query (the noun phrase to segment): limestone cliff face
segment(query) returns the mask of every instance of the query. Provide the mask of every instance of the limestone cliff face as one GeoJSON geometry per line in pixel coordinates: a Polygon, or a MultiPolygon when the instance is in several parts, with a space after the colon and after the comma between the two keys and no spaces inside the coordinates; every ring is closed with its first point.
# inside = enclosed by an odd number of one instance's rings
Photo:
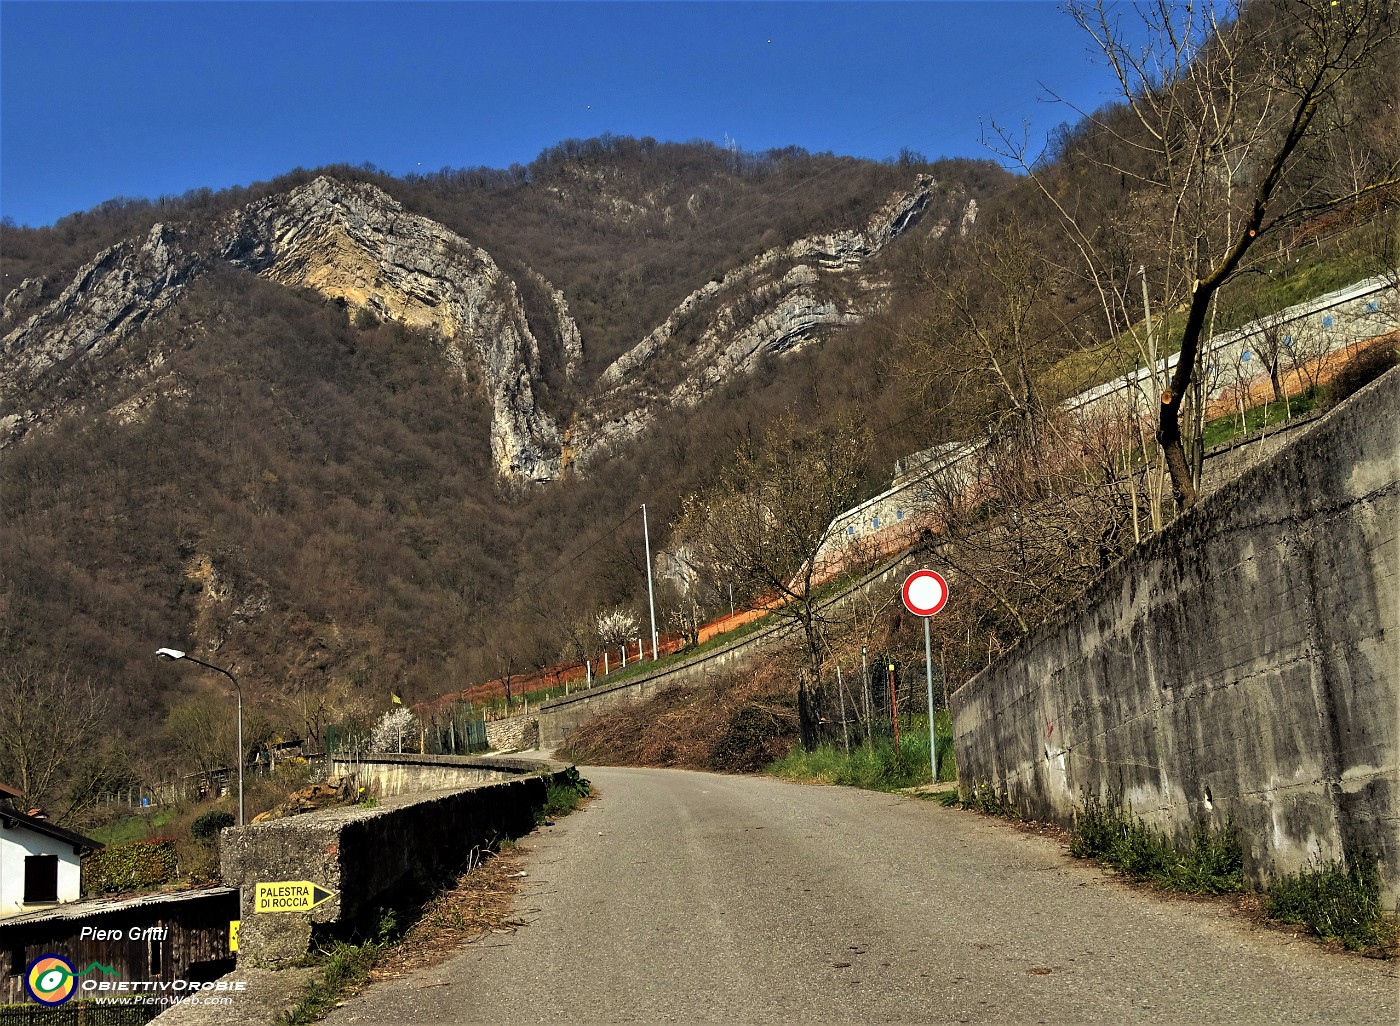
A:
{"type": "MultiPolygon", "coordinates": [[[[128,242],[109,248],[82,269],[60,297],[0,341],[0,404],[11,413],[0,422],[0,446],[52,411],[25,403],[24,394],[43,379],[59,375],[76,360],[99,356],[119,345],[132,329],[175,303],[190,281],[214,260],[226,260],[285,285],[311,288],[387,319],[434,332],[446,341],[448,362],[459,368],[477,361],[493,406],[492,456],[502,477],[547,481],[560,471],[560,440],[555,424],[536,407],[532,386],[539,369],[539,352],[513,282],[503,275],[489,255],[433,221],[408,212],[381,190],[366,184],[347,185],[324,176],[297,190],[250,205],[217,229],[214,251],[192,252],[184,246],[179,226],[156,225],[142,243],[128,242]]],[[[558,294],[561,335],[578,345],[578,334],[558,294]]]]}
{"type": "Polygon", "coordinates": [[[8,411],[0,420],[0,447],[52,411],[46,404],[26,402],[27,394],[40,380],[84,358],[99,356],[113,348],[130,330],[173,304],[200,268],[201,258],[185,249],[178,229],[157,223],[143,240],[122,242],[103,251],[79,270],[73,281],[55,301],[0,339],[0,411],[8,411]]]}
{"type": "MultiPolygon", "coordinates": [[[[469,359],[478,361],[492,401],[492,457],[498,472],[504,477],[546,481],[560,472],[560,438],[556,426],[536,405],[532,384],[539,372],[539,346],[528,324],[515,283],[505,276],[488,254],[437,223],[407,211],[384,192],[369,184],[348,185],[323,176],[293,193],[254,204],[243,211],[221,256],[281,284],[310,288],[380,317],[434,332],[447,341],[449,361],[460,368],[469,359]]],[[[561,333],[577,341],[578,329],[561,308],[561,333]]]]}
{"type": "Polygon", "coordinates": [[[657,403],[695,405],[710,391],[736,375],[750,370],[763,354],[793,351],[812,339],[818,330],[859,322],[882,304],[887,284],[863,272],[871,257],[918,222],[936,192],[937,182],[921,175],[911,191],[895,193],[861,228],[810,236],[769,250],[689,294],[666,321],[604,371],[599,381],[605,390],[581,448],[581,459],[615,439],[639,434],[651,417],[647,411],[657,403]],[[661,396],[644,397],[634,377],[649,363],[663,357],[680,379],[661,396]],[[681,341],[681,325],[699,320],[704,326],[691,340],[681,341]]]}
{"type": "MultiPolygon", "coordinates": [[[[574,414],[566,433],[538,406],[541,352],[515,283],[485,251],[442,225],[407,209],[376,186],[321,177],[299,188],[251,204],[202,231],[200,246],[191,242],[195,231],[179,224],[156,224],[144,239],[127,241],[99,253],[58,297],[0,339],[0,448],[61,412],[60,390],[41,386],[62,381],[74,364],[110,353],[137,327],[176,303],[192,281],[216,263],[227,262],[289,287],[308,288],[355,308],[432,333],[441,339],[445,370],[478,372],[492,406],[491,451],[496,472],[506,481],[547,481],[576,460],[584,467],[613,441],[641,434],[662,404],[693,406],[733,377],[751,370],[763,354],[797,350],[827,329],[855,323],[880,307],[890,286],[870,267],[873,256],[920,221],[941,187],[926,175],[893,196],[862,226],[814,235],[769,250],[692,292],[665,320],[590,383],[577,380],[585,344],[562,291],[525,266],[540,328],[559,340],[564,380],[571,383],[574,414]]],[[[132,389],[105,407],[114,424],[132,421],[159,396],[181,394],[157,352],[146,367],[120,367],[132,389]]],[[[8,314],[31,308],[42,286],[26,281],[5,300],[8,314]]],[[[976,207],[963,211],[963,230],[976,207]]]]}

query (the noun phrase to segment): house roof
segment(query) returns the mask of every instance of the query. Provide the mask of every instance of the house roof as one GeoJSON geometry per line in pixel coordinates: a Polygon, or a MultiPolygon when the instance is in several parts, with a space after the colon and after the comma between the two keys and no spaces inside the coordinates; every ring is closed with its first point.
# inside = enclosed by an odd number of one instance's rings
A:
{"type": "Polygon", "coordinates": [[[0,806],[0,827],[6,830],[22,827],[71,844],[78,851],[94,851],[103,847],[102,843],[57,826],[44,819],[40,819],[0,806]]]}
{"type": "Polygon", "coordinates": [[[240,894],[238,888],[220,886],[119,897],[106,897],[69,902],[58,906],[5,917],[0,922],[9,927],[48,923],[65,920],[82,920],[95,916],[129,912],[133,910],[170,905],[210,898],[223,898],[240,894]]]}

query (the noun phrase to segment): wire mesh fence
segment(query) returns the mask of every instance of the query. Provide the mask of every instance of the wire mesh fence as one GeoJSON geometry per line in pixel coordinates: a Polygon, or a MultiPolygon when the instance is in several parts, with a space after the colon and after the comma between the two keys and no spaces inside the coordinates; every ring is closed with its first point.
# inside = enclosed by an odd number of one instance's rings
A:
{"type": "MultiPolygon", "coordinates": [[[[925,730],[929,714],[928,673],[924,660],[905,660],[882,655],[867,661],[865,667],[848,668],[841,666],[830,669],[817,684],[801,687],[799,694],[799,728],[803,745],[809,751],[822,744],[854,746],[913,730],[917,720],[922,720],[925,730]]],[[[933,666],[933,712],[945,710],[947,705],[942,665],[936,662],[933,666]]]]}

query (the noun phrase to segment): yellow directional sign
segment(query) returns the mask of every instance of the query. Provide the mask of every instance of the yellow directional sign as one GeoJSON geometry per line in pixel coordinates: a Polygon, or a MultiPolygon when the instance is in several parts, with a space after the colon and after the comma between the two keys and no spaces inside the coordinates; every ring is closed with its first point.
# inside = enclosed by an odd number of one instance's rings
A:
{"type": "Polygon", "coordinates": [[[307,881],[258,882],[255,886],[255,912],[260,913],[283,912],[308,912],[337,895],[333,892],[307,881]]]}
{"type": "Polygon", "coordinates": [[[241,924],[241,920],[231,920],[229,928],[229,951],[232,953],[238,953],[238,945],[239,931],[241,924]]]}

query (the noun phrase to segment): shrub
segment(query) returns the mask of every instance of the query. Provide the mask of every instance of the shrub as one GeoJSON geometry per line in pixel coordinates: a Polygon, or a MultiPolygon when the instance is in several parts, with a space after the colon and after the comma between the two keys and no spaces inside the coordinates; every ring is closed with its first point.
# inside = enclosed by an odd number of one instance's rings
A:
{"type": "Polygon", "coordinates": [[[174,881],[178,873],[178,862],[175,838],[154,838],[104,847],[83,859],[82,865],[83,887],[84,891],[111,892],[159,886],[174,881]]]}
{"type": "Polygon", "coordinates": [[[1335,406],[1400,363],[1400,352],[1394,344],[1377,344],[1361,351],[1343,365],[1326,385],[1324,389],[1324,402],[1327,407],[1335,406]]]}
{"type": "Polygon", "coordinates": [[[546,802],[535,814],[537,824],[542,823],[546,820],[567,814],[575,810],[584,797],[590,793],[591,783],[579,774],[576,768],[570,766],[559,775],[563,779],[551,779],[546,786],[546,802]]]}
{"type": "Polygon", "coordinates": [[[221,810],[213,810],[203,814],[194,820],[190,829],[193,836],[200,839],[209,839],[217,837],[221,830],[232,825],[236,822],[235,818],[231,813],[221,810]]]}
{"type": "Polygon", "coordinates": [[[1195,824],[1189,849],[1179,850],[1165,836],[1125,809],[1120,795],[1110,794],[1105,802],[1095,795],[1086,796],[1083,809],[1076,817],[1070,844],[1070,854],[1080,858],[1093,858],[1139,881],[1149,881],[1171,889],[1191,893],[1227,893],[1241,890],[1243,886],[1243,853],[1231,825],[1217,831],[1202,819],[1195,824]]]}

